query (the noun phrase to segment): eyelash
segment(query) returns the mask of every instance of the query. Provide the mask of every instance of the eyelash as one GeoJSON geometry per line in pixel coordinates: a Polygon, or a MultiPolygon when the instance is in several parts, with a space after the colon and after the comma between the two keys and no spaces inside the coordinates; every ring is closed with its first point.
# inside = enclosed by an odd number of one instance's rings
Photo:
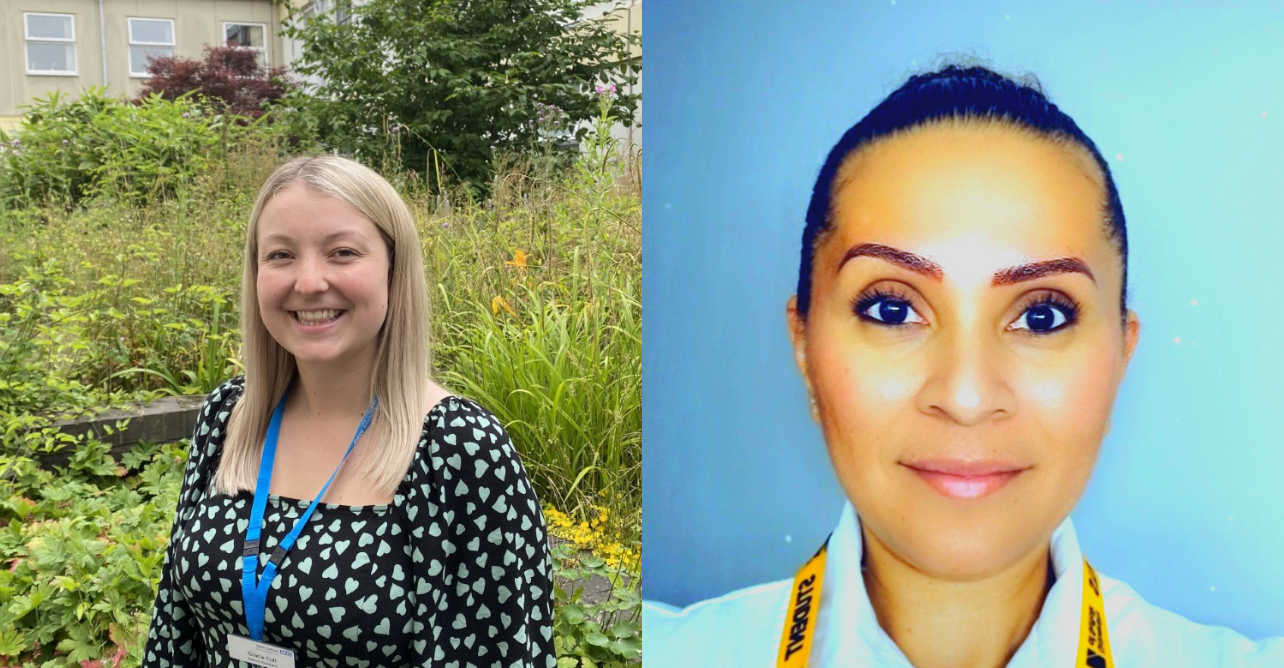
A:
{"type": "MultiPolygon", "coordinates": [[[[347,248],[335,249],[334,254],[343,253],[349,254],[340,258],[342,259],[350,259],[358,256],[360,254],[353,249],[347,248]]],[[[268,253],[264,256],[265,260],[269,261],[277,259],[288,254],[284,251],[279,250],[268,253]]]]}
{"type": "Polygon", "coordinates": [[[860,295],[853,299],[851,307],[857,316],[863,320],[879,325],[892,326],[900,326],[876,320],[864,314],[872,306],[881,302],[888,301],[903,302],[913,307],[912,301],[907,294],[895,289],[879,287],[860,295]]]}
{"type": "Polygon", "coordinates": [[[1079,303],[1066,295],[1056,292],[1044,292],[1026,304],[1020,314],[1025,315],[1031,309],[1037,306],[1051,306],[1061,311],[1065,318],[1065,322],[1053,329],[1045,331],[1036,331],[1027,329],[1019,330],[1032,335],[1039,336],[1057,333],[1074,325],[1077,321],[1081,307],[1079,303]]]}
{"type": "MultiPolygon", "coordinates": [[[[1081,307],[1078,302],[1069,297],[1057,292],[1045,292],[1028,302],[1021,311],[1022,317],[1031,309],[1038,306],[1051,306],[1059,310],[1065,318],[1065,322],[1053,329],[1044,331],[1037,331],[1024,328],[1016,330],[1036,336],[1043,336],[1059,332],[1074,325],[1077,321],[1081,307]]],[[[914,309],[913,300],[904,292],[894,288],[878,287],[857,296],[852,302],[851,307],[857,318],[875,325],[893,328],[903,327],[905,323],[890,323],[873,318],[865,314],[869,308],[885,301],[901,302],[914,309]]]]}

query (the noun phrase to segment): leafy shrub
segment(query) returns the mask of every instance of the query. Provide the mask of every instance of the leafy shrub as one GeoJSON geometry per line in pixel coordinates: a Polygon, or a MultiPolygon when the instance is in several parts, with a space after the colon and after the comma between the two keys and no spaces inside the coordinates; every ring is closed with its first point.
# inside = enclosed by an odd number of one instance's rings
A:
{"type": "Polygon", "coordinates": [[[598,556],[581,554],[571,545],[561,545],[553,548],[554,568],[554,642],[558,668],[622,668],[627,665],[641,665],[642,640],[641,599],[633,587],[621,584],[612,587],[606,600],[599,603],[589,603],[583,599],[584,587],[579,584],[594,576],[618,583],[629,574],[608,567],[606,560],[598,556]]]}
{"type": "Polygon", "coordinates": [[[69,206],[97,194],[138,202],[173,194],[181,186],[191,182],[227,145],[230,119],[204,111],[188,96],[169,101],[154,95],[132,104],[123,98],[112,98],[101,88],[93,88],[71,101],[58,91],[34,100],[26,109],[21,127],[11,135],[0,131],[0,210],[57,203],[69,206]]]}
{"type": "Polygon", "coordinates": [[[7,566],[0,571],[0,664],[71,666],[107,658],[108,665],[137,666],[147,628],[181,479],[184,456],[182,444],[136,447],[117,465],[100,441],[82,443],[66,469],[57,473],[43,470],[27,457],[0,455],[0,562],[7,566]]]}
{"type": "MultiPolygon", "coordinates": [[[[344,24],[321,16],[290,20],[283,33],[302,44],[302,57],[294,66],[303,75],[321,78],[315,87],[292,98],[328,146],[370,161],[384,154],[388,134],[397,131],[399,167],[436,175],[439,165],[451,182],[467,182],[482,191],[493,173],[494,155],[534,149],[540,127],[537,103],[559,107],[570,124],[590,118],[598,111],[592,88],[599,83],[637,81],[627,48],[637,37],[619,35],[599,17],[586,18],[580,14],[593,3],[587,0],[439,0],[426,4],[417,0],[372,0],[351,5],[352,20],[344,24]]],[[[631,122],[639,98],[635,95],[620,95],[612,101],[615,113],[631,122]]]]}
{"type": "Polygon", "coordinates": [[[248,48],[206,45],[202,60],[190,59],[177,56],[149,57],[147,71],[150,77],[140,92],[140,101],[156,93],[166,100],[174,100],[190,93],[196,93],[200,98],[219,112],[254,119],[266,114],[266,106],[284,97],[294,87],[286,76],[285,67],[265,68],[259,61],[257,52],[248,48]]]}

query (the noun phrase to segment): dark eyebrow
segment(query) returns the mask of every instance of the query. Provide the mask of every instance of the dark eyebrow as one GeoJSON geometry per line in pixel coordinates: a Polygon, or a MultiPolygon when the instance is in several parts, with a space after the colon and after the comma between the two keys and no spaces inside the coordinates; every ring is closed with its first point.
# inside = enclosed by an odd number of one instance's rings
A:
{"type": "Polygon", "coordinates": [[[937,280],[941,280],[943,273],[940,266],[934,262],[921,256],[885,245],[872,243],[863,243],[849,249],[837,266],[836,273],[850,260],[863,256],[876,257],[909,270],[937,280]]]}
{"type": "MultiPolygon", "coordinates": [[[[931,260],[913,253],[885,245],[873,243],[862,243],[848,250],[838,265],[838,271],[850,260],[862,256],[875,257],[936,280],[941,280],[943,276],[942,268],[931,260]]],[[[1015,266],[1000,270],[994,274],[992,281],[993,286],[1003,286],[1036,279],[1048,275],[1066,273],[1082,273],[1095,283],[1095,276],[1082,260],[1072,257],[1067,257],[1015,266]]]]}
{"type": "Polygon", "coordinates": [[[1066,273],[1082,273],[1095,283],[1095,277],[1086,264],[1078,258],[1068,257],[1016,266],[1001,270],[994,275],[992,285],[998,286],[1014,284],[1020,282],[1032,280],[1048,275],[1066,273]]]}

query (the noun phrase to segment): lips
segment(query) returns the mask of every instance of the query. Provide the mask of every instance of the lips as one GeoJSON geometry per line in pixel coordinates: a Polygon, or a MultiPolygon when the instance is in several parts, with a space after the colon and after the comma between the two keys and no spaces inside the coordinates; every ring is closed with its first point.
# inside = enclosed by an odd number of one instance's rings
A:
{"type": "Polygon", "coordinates": [[[901,463],[936,491],[946,497],[958,499],[978,499],[994,494],[1031,467],[1010,462],[994,460],[980,460],[934,459],[901,463]]]}
{"type": "Polygon", "coordinates": [[[347,312],[340,309],[313,309],[311,310],[290,311],[293,318],[302,325],[309,326],[318,326],[328,324],[335,321],[347,312]]]}

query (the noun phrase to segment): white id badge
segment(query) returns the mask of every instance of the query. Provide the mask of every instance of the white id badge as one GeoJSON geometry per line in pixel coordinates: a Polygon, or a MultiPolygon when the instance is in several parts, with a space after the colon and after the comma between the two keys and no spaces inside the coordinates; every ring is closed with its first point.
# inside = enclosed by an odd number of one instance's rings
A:
{"type": "Polygon", "coordinates": [[[265,668],[295,668],[294,651],[269,644],[255,641],[238,635],[229,634],[227,646],[231,658],[246,661],[253,665],[265,668]]]}

